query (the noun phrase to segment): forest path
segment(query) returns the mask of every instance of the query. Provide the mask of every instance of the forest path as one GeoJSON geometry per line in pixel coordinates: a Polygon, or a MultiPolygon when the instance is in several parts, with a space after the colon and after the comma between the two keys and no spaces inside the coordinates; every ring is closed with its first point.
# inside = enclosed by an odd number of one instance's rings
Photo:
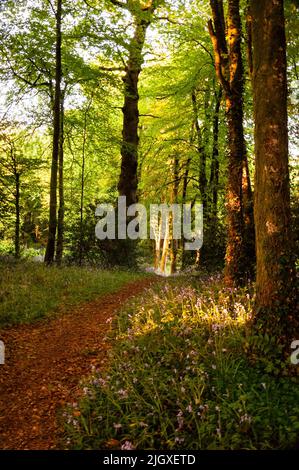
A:
{"type": "Polygon", "coordinates": [[[111,328],[111,319],[127,300],[139,294],[154,282],[153,277],[127,284],[116,292],[101,297],[93,301],[74,307],[72,312],[46,322],[5,329],[1,333],[1,338],[6,344],[6,364],[0,366],[0,449],[44,450],[56,448],[59,429],[56,419],[59,408],[74,399],[78,393],[78,382],[85,376],[91,373],[93,366],[99,368],[105,361],[109,347],[105,337],[111,328]]]}

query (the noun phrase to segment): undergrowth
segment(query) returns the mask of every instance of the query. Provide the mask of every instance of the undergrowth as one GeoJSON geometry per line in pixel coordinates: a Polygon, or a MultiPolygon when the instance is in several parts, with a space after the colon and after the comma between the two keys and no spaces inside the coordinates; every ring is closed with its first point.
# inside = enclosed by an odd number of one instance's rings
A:
{"type": "Polygon", "coordinates": [[[298,378],[276,378],[262,371],[248,362],[245,354],[252,303],[252,288],[234,290],[224,288],[220,278],[214,277],[200,281],[189,279],[172,281],[158,288],[148,290],[121,313],[113,340],[111,355],[105,372],[95,371],[93,377],[82,385],[83,396],[80,402],[71,404],[63,413],[66,433],[62,446],[72,449],[190,449],[283,449],[295,447],[299,437],[299,395],[298,378]]]}

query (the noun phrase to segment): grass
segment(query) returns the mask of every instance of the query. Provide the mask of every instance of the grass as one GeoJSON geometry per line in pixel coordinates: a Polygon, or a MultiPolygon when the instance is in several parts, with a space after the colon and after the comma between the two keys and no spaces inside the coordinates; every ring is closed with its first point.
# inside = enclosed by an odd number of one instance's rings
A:
{"type": "Polygon", "coordinates": [[[30,323],[53,315],[59,311],[65,311],[74,305],[83,302],[88,301],[100,296],[117,290],[127,283],[138,279],[144,275],[125,271],[102,271],[89,268],[67,267],[47,267],[42,264],[25,262],[14,263],[1,262],[0,267],[0,327],[4,327],[19,324],[30,323]]]}
{"type": "Polygon", "coordinates": [[[252,289],[234,290],[224,288],[220,278],[210,278],[202,281],[188,279],[184,281],[176,280],[150,290],[124,310],[119,318],[117,331],[107,370],[101,373],[96,371],[93,377],[82,385],[83,395],[79,403],[73,403],[63,412],[66,434],[63,446],[70,449],[154,449],[158,450],[185,449],[191,450],[202,449],[287,449],[295,447],[299,437],[299,395],[298,378],[278,378],[264,372],[248,362],[246,355],[248,328],[252,306],[252,289]]]}

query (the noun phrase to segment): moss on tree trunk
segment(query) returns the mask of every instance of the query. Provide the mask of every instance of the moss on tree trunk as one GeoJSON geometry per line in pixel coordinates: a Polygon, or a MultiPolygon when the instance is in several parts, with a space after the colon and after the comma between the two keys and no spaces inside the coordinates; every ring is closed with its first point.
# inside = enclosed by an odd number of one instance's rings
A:
{"type": "Polygon", "coordinates": [[[286,70],[286,45],[283,0],[251,0],[253,55],[253,76],[254,98],[256,163],[255,186],[255,215],[257,262],[256,301],[254,325],[256,330],[264,335],[274,336],[286,355],[290,355],[290,345],[293,339],[298,339],[299,330],[298,313],[296,307],[295,264],[294,266],[291,226],[288,157],[287,79],[286,70]]]}

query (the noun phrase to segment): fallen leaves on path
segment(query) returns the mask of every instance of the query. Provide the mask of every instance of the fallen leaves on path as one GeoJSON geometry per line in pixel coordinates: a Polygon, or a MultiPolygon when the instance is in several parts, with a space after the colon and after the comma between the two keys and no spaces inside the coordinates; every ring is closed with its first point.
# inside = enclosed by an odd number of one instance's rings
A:
{"type": "Polygon", "coordinates": [[[138,294],[152,283],[152,279],[147,279],[128,284],[117,292],[102,297],[94,301],[74,307],[72,312],[47,322],[5,329],[0,332],[0,339],[4,341],[6,348],[6,363],[0,366],[0,449],[41,450],[55,449],[57,445],[58,426],[56,420],[58,409],[74,398],[80,380],[91,372],[93,367],[99,368],[105,361],[109,347],[105,337],[111,328],[111,320],[120,307],[130,298],[138,294]]]}

